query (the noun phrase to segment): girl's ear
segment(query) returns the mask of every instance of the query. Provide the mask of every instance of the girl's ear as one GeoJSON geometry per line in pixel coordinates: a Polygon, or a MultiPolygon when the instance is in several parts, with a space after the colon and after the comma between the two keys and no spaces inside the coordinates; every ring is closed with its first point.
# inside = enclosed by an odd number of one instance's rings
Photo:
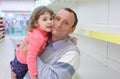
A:
{"type": "Polygon", "coordinates": [[[36,20],[34,23],[34,26],[38,26],[38,22],[36,20]]]}

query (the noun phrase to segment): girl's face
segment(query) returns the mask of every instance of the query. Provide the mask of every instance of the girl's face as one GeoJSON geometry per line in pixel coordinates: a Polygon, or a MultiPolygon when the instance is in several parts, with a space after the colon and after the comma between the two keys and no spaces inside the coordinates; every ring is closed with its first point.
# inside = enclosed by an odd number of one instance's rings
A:
{"type": "Polygon", "coordinates": [[[38,20],[37,25],[43,30],[47,32],[51,32],[52,28],[53,21],[53,17],[49,14],[51,13],[45,12],[42,16],[41,14],[38,20]]]}

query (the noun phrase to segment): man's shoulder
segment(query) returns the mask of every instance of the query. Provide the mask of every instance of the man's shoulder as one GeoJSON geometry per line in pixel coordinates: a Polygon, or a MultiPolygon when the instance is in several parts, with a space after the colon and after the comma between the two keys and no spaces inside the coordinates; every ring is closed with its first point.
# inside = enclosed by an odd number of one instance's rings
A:
{"type": "Polygon", "coordinates": [[[78,46],[73,43],[70,39],[67,39],[67,41],[65,45],[66,48],[74,49],[79,50],[78,46]]]}
{"type": "Polygon", "coordinates": [[[68,39],[67,39],[65,44],[59,49],[57,51],[64,53],[64,54],[70,51],[74,51],[79,54],[80,54],[80,51],[78,47],[68,39]]]}

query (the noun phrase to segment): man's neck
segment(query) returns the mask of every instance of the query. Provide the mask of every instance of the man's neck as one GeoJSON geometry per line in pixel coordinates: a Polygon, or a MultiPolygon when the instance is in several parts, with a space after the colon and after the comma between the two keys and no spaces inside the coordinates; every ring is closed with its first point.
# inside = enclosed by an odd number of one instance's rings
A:
{"type": "Polygon", "coordinates": [[[51,36],[51,41],[52,43],[57,41],[60,40],[66,39],[67,37],[66,38],[62,38],[56,37],[51,36]]]}
{"type": "Polygon", "coordinates": [[[59,39],[52,36],[51,39],[51,43],[52,43],[59,40],[59,39]]]}

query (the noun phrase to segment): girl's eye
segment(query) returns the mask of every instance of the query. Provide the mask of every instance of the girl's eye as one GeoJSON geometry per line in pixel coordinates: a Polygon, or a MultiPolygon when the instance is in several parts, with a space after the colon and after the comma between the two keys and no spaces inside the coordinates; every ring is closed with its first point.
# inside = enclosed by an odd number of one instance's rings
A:
{"type": "Polygon", "coordinates": [[[48,19],[43,19],[43,21],[46,21],[48,19]]]}
{"type": "Polygon", "coordinates": [[[50,18],[50,20],[53,20],[53,18],[50,18]]]}

